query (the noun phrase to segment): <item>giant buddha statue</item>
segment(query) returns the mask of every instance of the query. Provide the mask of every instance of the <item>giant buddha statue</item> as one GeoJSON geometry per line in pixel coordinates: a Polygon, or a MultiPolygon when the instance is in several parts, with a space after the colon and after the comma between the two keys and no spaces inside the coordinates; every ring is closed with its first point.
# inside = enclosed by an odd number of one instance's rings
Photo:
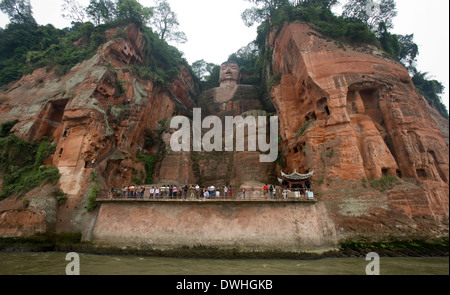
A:
{"type": "Polygon", "coordinates": [[[221,64],[219,78],[219,87],[214,88],[204,92],[200,100],[200,106],[204,108],[207,104],[210,109],[211,103],[215,105],[210,110],[210,114],[218,115],[218,113],[230,115],[239,115],[247,110],[260,109],[261,107],[259,100],[256,86],[252,85],[244,85],[240,84],[241,76],[239,65],[233,61],[228,61],[221,64]]]}
{"type": "Polygon", "coordinates": [[[237,85],[240,79],[240,73],[238,64],[236,62],[228,61],[224,63],[223,63],[220,68],[220,75],[219,79],[220,87],[232,85],[237,85]]]}

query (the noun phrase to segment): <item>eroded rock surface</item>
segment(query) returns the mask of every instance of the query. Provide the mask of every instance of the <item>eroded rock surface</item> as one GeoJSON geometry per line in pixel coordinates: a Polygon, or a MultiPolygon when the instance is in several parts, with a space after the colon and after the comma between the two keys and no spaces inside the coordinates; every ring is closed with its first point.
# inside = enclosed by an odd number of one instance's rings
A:
{"type": "MultiPolygon", "coordinates": [[[[226,71],[222,86],[198,94],[188,70],[182,66],[178,79],[167,88],[158,87],[151,82],[139,79],[130,68],[143,62],[144,38],[133,24],[124,29],[127,38],[116,38],[101,46],[95,56],[79,64],[63,77],[57,77],[50,71],[39,69],[30,75],[25,76],[2,94],[0,107],[1,121],[20,120],[12,131],[26,140],[36,140],[46,135],[57,143],[56,153],[45,163],[57,166],[62,175],[59,185],[69,198],[61,207],[46,201],[36,201],[30,196],[30,207],[24,208],[20,201],[7,200],[0,202],[0,236],[18,236],[47,231],[66,232],[82,232],[85,237],[94,236],[98,241],[123,246],[127,239],[132,243],[163,246],[201,245],[232,247],[235,239],[239,247],[270,248],[285,246],[292,249],[326,249],[345,239],[365,237],[372,239],[448,236],[449,174],[448,120],[441,117],[417,92],[405,68],[391,59],[374,47],[355,48],[348,45],[343,48],[321,36],[306,24],[292,23],[270,37],[273,72],[281,76],[280,83],[273,87],[271,95],[280,123],[281,152],[285,165],[259,162],[259,152],[175,153],[156,146],[146,147],[145,135],[148,130],[161,132],[162,148],[167,150],[171,132],[163,125],[173,116],[190,114],[193,107],[202,106],[203,115],[215,115],[220,117],[256,114],[263,109],[255,87],[236,83],[235,73],[226,71]],[[87,197],[97,183],[105,188],[129,185],[134,178],[145,178],[145,166],[135,158],[137,153],[161,155],[154,174],[156,182],[166,183],[193,184],[200,180],[206,185],[222,186],[229,183],[239,187],[244,183],[275,183],[280,171],[305,173],[314,171],[312,186],[319,203],[309,207],[283,205],[273,208],[269,205],[227,205],[225,210],[213,205],[198,207],[191,205],[155,207],[154,203],[141,206],[110,204],[91,214],[86,212],[87,197]],[[152,228],[141,221],[149,216],[162,222],[152,228]],[[383,186],[373,182],[382,178],[390,182],[383,186]],[[186,227],[193,220],[198,223],[198,227],[186,227]],[[217,236],[217,224],[222,232],[217,236]]],[[[113,30],[107,33],[115,37],[118,33],[113,30]]]]}
{"type": "Polygon", "coordinates": [[[436,114],[431,112],[424,98],[418,94],[405,68],[387,57],[374,47],[356,48],[346,45],[344,49],[322,37],[306,24],[295,23],[283,27],[276,38],[272,38],[273,58],[273,71],[281,75],[281,82],[272,90],[272,98],[280,119],[282,143],[282,150],[286,165],[285,170],[291,172],[295,169],[300,172],[316,171],[314,178],[317,193],[326,204],[342,237],[364,235],[378,237],[391,235],[424,234],[430,228],[443,235],[448,234],[448,184],[449,180],[448,119],[445,124],[443,118],[436,119],[436,114]],[[399,179],[396,186],[387,193],[370,188],[369,181],[396,175],[399,179]]]}
{"type": "MultiPolygon", "coordinates": [[[[81,232],[86,226],[86,199],[96,184],[102,185],[105,191],[112,186],[119,188],[132,183],[132,179],[145,179],[145,165],[136,159],[137,153],[152,153],[145,149],[144,131],[158,128],[158,122],[174,116],[179,112],[186,113],[194,104],[195,92],[193,80],[186,68],[182,66],[177,80],[167,89],[156,86],[150,81],[140,80],[132,70],[132,66],[141,64],[144,58],[145,40],[140,30],[133,24],[124,28],[124,37],[110,38],[117,35],[117,29],[112,29],[105,34],[111,40],[101,46],[93,57],[77,65],[62,77],[55,76],[53,72],[39,69],[24,77],[2,94],[1,121],[19,120],[12,132],[29,141],[38,140],[45,136],[54,140],[57,144],[55,155],[45,163],[58,167],[61,174],[59,186],[68,196],[68,201],[58,209],[58,221],[56,230],[62,232],[81,232]],[[93,178],[92,171],[96,172],[93,178]]],[[[13,213],[9,213],[3,217],[9,217],[13,213]]]]}

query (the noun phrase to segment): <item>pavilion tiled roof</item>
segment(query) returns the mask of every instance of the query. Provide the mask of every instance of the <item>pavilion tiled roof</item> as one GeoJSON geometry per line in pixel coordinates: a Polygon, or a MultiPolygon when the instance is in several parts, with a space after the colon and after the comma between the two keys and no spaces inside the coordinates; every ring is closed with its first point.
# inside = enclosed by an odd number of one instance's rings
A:
{"type": "Polygon", "coordinates": [[[291,180],[303,180],[311,178],[314,174],[314,171],[311,172],[307,174],[300,174],[296,172],[296,170],[294,170],[294,172],[291,174],[286,174],[281,171],[281,173],[282,177],[291,180]]]}

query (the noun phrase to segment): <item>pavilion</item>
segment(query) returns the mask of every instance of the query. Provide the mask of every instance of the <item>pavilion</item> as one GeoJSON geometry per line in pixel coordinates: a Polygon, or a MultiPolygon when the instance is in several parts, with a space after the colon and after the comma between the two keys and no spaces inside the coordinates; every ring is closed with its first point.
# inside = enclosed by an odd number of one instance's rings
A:
{"type": "Polygon", "coordinates": [[[278,180],[281,186],[290,190],[291,191],[299,191],[304,194],[306,191],[311,189],[311,179],[314,174],[314,171],[307,174],[299,174],[296,170],[291,174],[286,174],[281,171],[281,174],[282,178],[278,178],[278,180]]]}

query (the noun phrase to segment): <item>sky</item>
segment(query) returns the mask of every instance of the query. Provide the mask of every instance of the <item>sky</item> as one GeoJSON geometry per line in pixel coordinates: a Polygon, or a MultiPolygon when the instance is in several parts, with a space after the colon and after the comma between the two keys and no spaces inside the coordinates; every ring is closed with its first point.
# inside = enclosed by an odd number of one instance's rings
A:
{"type": "MultiPolygon", "coordinates": [[[[228,56],[245,46],[256,38],[256,26],[249,28],[245,26],[241,18],[241,13],[253,4],[244,0],[168,0],[171,8],[177,15],[181,30],[187,35],[188,42],[184,44],[173,44],[179,49],[190,64],[200,59],[216,64],[220,64],[228,59],[228,56]]],[[[445,87],[444,94],[440,97],[449,110],[449,0],[396,0],[398,14],[394,20],[393,33],[402,35],[414,34],[414,41],[419,47],[419,53],[417,67],[419,71],[428,73],[427,79],[435,79],[441,82],[445,87]]],[[[42,25],[50,23],[59,28],[70,27],[70,21],[61,17],[61,10],[62,0],[30,0],[33,10],[33,14],[37,22],[42,25]]],[[[4,27],[9,21],[6,15],[0,12],[0,27],[4,27]]],[[[139,0],[143,6],[154,6],[154,0],[139,0]]],[[[88,6],[89,0],[77,0],[84,6],[88,6]]]]}

